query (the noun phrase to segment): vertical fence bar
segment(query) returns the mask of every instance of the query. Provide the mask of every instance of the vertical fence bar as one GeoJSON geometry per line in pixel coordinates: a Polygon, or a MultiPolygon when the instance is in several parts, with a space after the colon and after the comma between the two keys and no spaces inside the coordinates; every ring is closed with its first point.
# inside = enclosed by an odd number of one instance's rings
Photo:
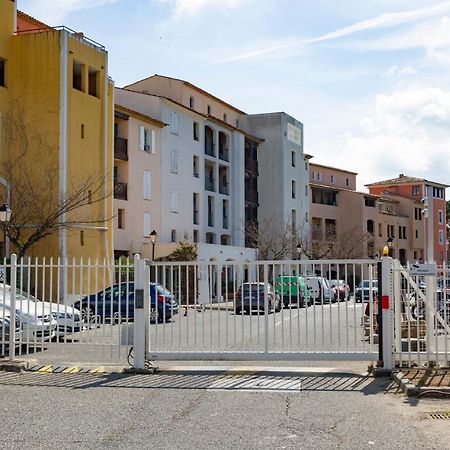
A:
{"type": "Polygon", "coordinates": [[[9,358],[11,361],[15,359],[15,341],[16,323],[15,319],[16,303],[16,281],[17,259],[17,255],[14,253],[11,257],[11,277],[10,300],[10,325],[9,348],[9,358]]]}
{"type": "MultiPolygon", "coordinates": [[[[269,304],[268,271],[268,266],[265,262],[263,267],[264,281],[264,337],[264,353],[268,354],[269,348],[269,304]]],[[[259,288],[258,290],[258,299],[259,297],[259,288]]],[[[259,325],[258,327],[258,335],[259,333],[259,325]]]]}

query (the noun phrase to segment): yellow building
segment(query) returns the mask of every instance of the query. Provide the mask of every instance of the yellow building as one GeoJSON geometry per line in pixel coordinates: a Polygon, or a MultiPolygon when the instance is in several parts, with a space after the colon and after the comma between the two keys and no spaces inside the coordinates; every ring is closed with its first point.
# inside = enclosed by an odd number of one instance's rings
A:
{"type": "MultiPolygon", "coordinates": [[[[82,34],[62,27],[52,28],[18,11],[15,0],[0,0],[0,113],[1,127],[0,155],[3,172],[6,158],[16,158],[21,153],[20,162],[12,169],[17,176],[21,171],[27,174],[27,182],[39,190],[48,189],[48,196],[56,196],[60,201],[70,197],[83,186],[88,186],[89,204],[62,215],[61,220],[71,223],[69,227],[62,229],[40,241],[26,252],[26,256],[76,258],[112,258],[113,178],[112,174],[113,160],[112,140],[113,136],[113,83],[108,77],[108,56],[103,46],[87,38],[82,34]]],[[[22,206],[18,202],[17,186],[11,185],[11,210],[18,211],[22,206]]],[[[3,173],[0,180],[4,184],[8,177],[3,173]]],[[[37,224],[31,223],[29,227],[29,234],[37,224]]],[[[12,244],[10,253],[17,251],[12,244]]],[[[7,189],[2,187],[2,197],[7,189]]]]}

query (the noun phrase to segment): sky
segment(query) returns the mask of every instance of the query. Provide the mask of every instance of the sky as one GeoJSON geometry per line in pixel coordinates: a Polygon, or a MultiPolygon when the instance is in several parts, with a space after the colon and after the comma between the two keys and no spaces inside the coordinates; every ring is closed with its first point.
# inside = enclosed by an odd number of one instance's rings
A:
{"type": "Polygon", "coordinates": [[[313,162],[344,168],[358,173],[358,188],[364,190],[364,184],[404,174],[450,184],[450,1],[417,0],[19,0],[18,8],[50,25],[65,25],[103,44],[109,52],[109,73],[119,87],[156,73],[186,79],[248,113],[284,111],[304,124],[304,152],[314,156],[313,162]]]}

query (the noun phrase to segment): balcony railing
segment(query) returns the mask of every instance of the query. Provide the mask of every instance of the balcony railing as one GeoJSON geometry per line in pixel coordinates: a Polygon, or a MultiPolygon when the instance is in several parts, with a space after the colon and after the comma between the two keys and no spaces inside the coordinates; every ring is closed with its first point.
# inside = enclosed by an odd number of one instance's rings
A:
{"type": "Polygon", "coordinates": [[[128,160],[128,156],[127,139],[122,138],[115,135],[114,140],[114,158],[126,161],[128,160]]]}
{"type": "Polygon", "coordinates": [[[205,142],[205,154],[209,156],[215,157],[214,144],[212,143],[205,142]]]}
{"type": "Polygon", "coordinates": [[[249,203],[259,204],[258,203],[258,192],[251,190],[246,190],[245,193],[245,201],[249,203]]]}
{"type": "Polygon", "coordinates": [[[117,182],[119,181],[114,181],[114,198],[122,200],[127,200],[127,183],[117,182]]]}
{"type": "Polygon", "coordinates": [[[205,178],[205,189],[209,191],[215,192],[215,180],[210,178],[205,178]]]}
{"type": "Polygon", "coordinates": [[[228,183],[224,183],[226,184],[220,184],[219,189],[220,194],[230,195],[229,194],[229,188],[228,183]]]}
{"type": "Polygon", "coordinates": [[[219,145],[219,159],[220,159],[227,162],[229,161],[229,153],[228,148],[219,145]]]}

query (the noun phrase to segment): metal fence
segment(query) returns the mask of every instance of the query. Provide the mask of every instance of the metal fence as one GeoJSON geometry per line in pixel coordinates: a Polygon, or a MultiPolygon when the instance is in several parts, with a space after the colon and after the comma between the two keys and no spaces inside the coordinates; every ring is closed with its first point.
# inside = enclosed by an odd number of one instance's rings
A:
{"type": "Polygon", "coordinates": [[[129,352],[136,339],[142,336],[138,321],[143,305],[146,309],[145,324],[146,356],[150,359],[261,359],[313,359],[374,360],[378,358],[376,305],[378,273],[376,260],[240,262],[153,263],[137,260],[108,261],[45,259],[26,259],[18,261],[14,255],[9,263],[0,264],[0,352],[5,357],[37,358],[43,361],[107,362],[123,364],[134,354],[129,352]],[[144,287],[144,296],[138,295],[139,288],[144,287]]]}
{"type": "Polygon", "coordinates": [[[424,365],[428,366],[437,365],[448,366],[450,359],[450,276],[448,267],[437,267],[435,275],[412,276],[409,265],[403,267],[394,259],[393,264],[394,323],[394,351],[395,361],[398,365],[411,367],[424,365]]]}

